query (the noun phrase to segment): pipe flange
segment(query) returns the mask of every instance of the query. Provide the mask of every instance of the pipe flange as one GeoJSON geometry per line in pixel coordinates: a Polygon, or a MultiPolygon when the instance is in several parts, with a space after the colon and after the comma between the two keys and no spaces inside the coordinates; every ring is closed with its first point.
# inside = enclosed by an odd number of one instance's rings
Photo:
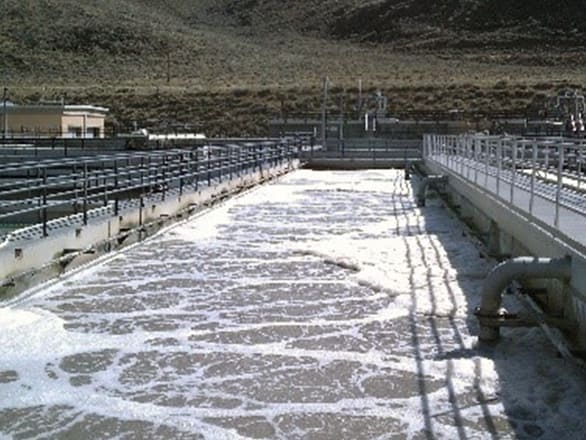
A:
{"type": "Polygon", "coordinates": [[[474,309],[474,315],[480,319],[484,318],[491,319],[518,319],[519,317],[517,313],[508,312],[505,308],[501,308],[495,313],[483,313],[479,306],[474,309]]]}
{"type": "Polygon", "coordinates": [[[478,306],[474,311],[474,314],[477,318],[481,326],[490,327],[509,327],[524,326],[528,324],[525,320],[521,318],[517,313],[512,313],[503,308],[499,309],[496,314],[483,313],[478,306]]]}

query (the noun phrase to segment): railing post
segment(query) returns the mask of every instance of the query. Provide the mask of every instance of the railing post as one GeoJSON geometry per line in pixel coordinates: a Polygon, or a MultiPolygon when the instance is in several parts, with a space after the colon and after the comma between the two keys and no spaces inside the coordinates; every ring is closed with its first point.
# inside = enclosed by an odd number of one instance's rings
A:
{"type": "Polygon", "coordinates": [[[145,163],[144,156],[141,156],[140,161],[140,178],[141,194],[144,190],[144,171],[145,163]]]}
{"type": "Polygon", "coordinates": [[[496,145],[496,151],[497,155],[496,159],[497,163],[496,189],[497,196],[500,196],[500,181],[501,177],[502,161],[502,156],[503,142],[502,138],[499,138],[496,145]]]}
{"type": "Polygon", "coordinates": [[[434,147],[433,141],[434,135],[426,135],[424,138],[424,146],[425,144],[427,149],[425,151],[426,156],[424,157],[429,157],[433,155],[433,145],[434,147]]]}
{"type": "Polygon", "coordinates": [[[114,159],[114,187],[115,191],[114,208],[114,213],[117,217],[119,214],[119,184],[118,167],[118,163],[117,159],[114,159]]]}
{"type": "Polygon", "coordinates": [[[161,200],[164,201],[166,197],[167,181],[167,165],[168,167],[167,160],[167,154],[163,154],[162,178],[162,189],[161,187],[162,193],[161,200]]]}
{"type": "Polygon", "coordinates": [[[460,175],[464,177],[465,175],[465,168],[466,148],[467,140],[465,135],[461,135],[459,136],[458,137],[458,147],[459,151],[458,156],[460,172],[460,175]]]}
{"type": "Polygon", "coordinates": [[[42,202],[43,206],[42,211],[42,217],[43,237],[48,237],[47,224],[48,219],[47,206],[47,170],[44,166],[42,173],[42,182],[43,186],[42,191],[42,202]]]}
{"type": "Polygon", "coordinates": [[[207,181],[208,189],[211,185],[211,146],[208,146],[207,153],[207,181]]]}
{"type": "Polygon", "coordinates": [[[230,182],[232,179],[233,171],[232,167],[233,169],[232,155],[233,157],[232,151],[232,147],[230,146],[228,146],[229,160],[229,176],[230,182]]]}
{"type": "Polygon", "coordinates": [[[466,142],[465,135],[459,135],[457,138],[458,151],[457,156],[459,164],[459,172],[461,176],[464,176],[465,162],[465,154],[466,142]]]}
{"type": "Polygon", "coordinates": [[[441,145],[440,147],[443,159],[443,164],[444,162],[445,166],[449,168],[450,164],[450,151],[447,142],[447,136],[443,134],[440,138],[441,145]]]}
{"type": "Polygon", "coordinates": [[[239,172],[238,174],[241,178],[244,172],[245,166],[244,160],[245,162],[245,155],[243,155],[243,148],[240,144],[237,148],[238,148],[238,167],[239,172]]]}
{"type": "MultiPolygon", "coordinates": [[[[77,167],[75,162],[72,167],[73,183],[74,192],[73,213],[76,214],[78,213],[78,193],[77,188],[78,190],[77,177],[78,179],[77,172],[77,167]]],[[[27,179],[29,173],[27,169],[27,179]]],[[[29,198],[30,196],[30,191],[29,193],[29,198]]]]}
{"type": "Polygon", "coordinates": [[[104,188],[103,195],[103,200],[104,206],[105,208],[108,204],[108,187],[107,182],[108,180],[105,169],[105,161],[102,161],[102,165],[103,181],[104,188]]]}
{"type": "Polygon", "coordinates": [[[87,210],[88,206],[88,171],[87,162],[84,162],[83,173],[83,222],[84,226],[87,226],[88,222],[87,210]]]}
{"type": "Polygon", "coordinates": [[[479,140],[477,136],[473,136],[473,143],[474,165],[474,180],[475,184],[478,184],[479,161],[480,153],[480,138],[479,140]]]}
{"type": "Polygon", "coordinates": [[[512,205],[514,202],[514,191],[516,183],[516,164],[518,148],[518,141],[514,140],[512,143],[512,149],[511,154],[512,158],[511,163],[511,171],[510,194],[510,201],[512,205]]]}
{"type": "Polygon", "coordinates": [[[184,153],[180,152],[178,156],[179,160],[179,196],[183,195],[183,187],[184,183],[183,179],[184,173],[184,153]]]}
{"type": "Polygon", "coordinates": [[[488,188],[489,162],[491,157],[492,151],[492,145],[489,139],[483,139],[482,145],[484,146],[485,162],[485,185],[484,183],[485,188],[488,188]]]}
{"type": "Polygon", "coordinates": [[[218,180],[221,184],[222,180],[222,173],[224,164],[223,163],[224,149],[227,147],[224,145],[225,146],[220,146],[218,150],[218,158],[216,163],[217,163],[216,167],[218,171],[218,180]]]}
{"type": "Polygon", "coordinates": [[[194,163],[195,173],[195,190],[198,191],[199,189],[199,160],[198,153],[199,149],[197,145],[194,151],[195,151],[195,159],[194,163]]]}
{"type": "Polygon", "coordinates": [[[455,170],[455,168],[456,162],[455,164],[456,156],[456,145],[455,138],[452,136],[446,136],[446,146],[448,153],[448,167],[451,169],[455,170]]]}
{"type": "Polygon", "coordinates": [[[473,152],[474,140],[471,135],[467,134],[466,136],[465,134],[465,148],[466,148],[464,161],[466,166],[466,178],[470,180],[470,174],[472,166],[471,161],[472,158],[473,160],[473,152]]]}
{"type": "MultiPolygon", "coordinates": [[[[139,198],[139,226],[142,226],[143,224],[143,218],[144,198],[144,194],[142,191],[139,198]]],[[[139,231],[139,239],[141,238],[142,232],[143,231],[139,231]]]]}
{"type": "Polygon", "coordinates": [[[582,168],[583,158],[583,151],[584,147],[583,140],[581,140],[578,146],[577,169],[578,176],[577,179],[577,187],[578,191],[580,191],[582,182],[582,174],[583,166],[582,168]]]}
{"type": "Polygon", "coordinates": [[[537,169],[538,151],[538,147],[537,142],[533,142],[532,147],[532,169],[530,185],[530,191],[529,212],[532,216],[533,213],[534,202],[535,192],[535,185],[537,169]]]}
{"type": "Polygon", "coordinates": [[[132,182],[133,178],[131,168],[131,159],[128,157],[126,160],[126,169],[128,170],[127,173],[127,186],[132,186],[133,184],[132,182]]]}
{"type": "Polygon", "coordinates": [[[557,184],[555,200],[555,217],[554,224],[556,228],[559,228],[559,223],[560,203],[562,186],[564,159],[564,152],[565,146],[563,142],[559,144],[558,163],[557,180],[557,184]]]}

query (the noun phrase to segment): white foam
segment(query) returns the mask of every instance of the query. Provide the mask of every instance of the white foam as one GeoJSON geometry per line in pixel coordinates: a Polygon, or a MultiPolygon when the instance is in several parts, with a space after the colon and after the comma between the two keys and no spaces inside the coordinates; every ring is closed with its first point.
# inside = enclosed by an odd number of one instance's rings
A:
{"type": "MultiPolygon", "coordinates": [[[[18,378],[0,385],[0,409],[68,406],[80,414],[146,421],[204,434],[204,438],[247,438],[235,430],[236,418],[258,417],[286,438],[278,417],[338,416],[344,419],[374,417],[397,422],[404,438],[418,438],[430,424],[436,438],[458,438],[463,431],[467,438],[492,438],[485,423],[487,413],[498,421],[502,438],[516,433],[507,422],[518,406],[530,414],[545,414],[537,423],[550,435],[573,423],[572,434],[586,427],[579,415],[586,410],[584,380],[555,356],[538,330],[517,330],[490,353],[479,351],[466,321],[475,305],[477,289],[491,264],[478,258],[478,253],[444,211],[430,204],[424,212],[415,206],[409,186],[402,180],[400,171],[319,173],[303,170],[226,203],[86,271],[60,281],[23,301],[0,310],[1,371],[15,371],[18,378]],[[104,350],[115,352],[108,368],[87,373],[90,382],[81,387],[71,384],[74,375],[60,364],[65,358],[104,350]],[[378,378],[388,380],[375,391],[382,392],[385,386],[412,386],[411,395],[378,397],[367,393],[365,383],[378,378]],[[269,396],[290,380],[290,395],[304,387],[308,402],[269,396]],[[163,393],[166,398],[205,399],[201,404],[173,406],[157,403],[154,396],[163,393]],[[231,419],[234,427],[222,427],[208,419],[231,419]],[[213,403],[214,399],[236,400],[240,403],[227,407],[213,403]],[[417,394],[418,379],[432,389],[424,395],[417,394]],[[124,373],[138,364],[136,376],[123,381],[124,373]],[[426,403],[431,413],[427,422],[421,416],[426,403]],[[453,426],[457,412],[465,426],[453,426]]],[[[295,432],[301,437],[310,435],[300,423],[295,432]]]]}
{"type": "Polygon", "coordinates": [[[9,307],[0,308],[0,327],[4,330],[12,330],[10,329],[25,327],[32,324],[42,318],[39,314],[24,310],[16,310],[9,307]]]}

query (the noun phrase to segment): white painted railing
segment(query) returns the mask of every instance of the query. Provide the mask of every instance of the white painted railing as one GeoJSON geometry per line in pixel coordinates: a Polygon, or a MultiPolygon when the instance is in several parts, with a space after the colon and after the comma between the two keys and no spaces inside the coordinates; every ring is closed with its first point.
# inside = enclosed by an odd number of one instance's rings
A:
{"type": "Polygon", "coordinates": [[[586,141],[582,139],[554,138],[525,138],[502,136],[490,136],[482,134],[467,134],[458,136],[446,135],[428,135],[424,136],[423,151],[424,159],[431,162],[490,193],[513,209],[520,210],[532,217],[567,234],[574,239],[586,235],[586,181],[585,177],[586,141]]]}

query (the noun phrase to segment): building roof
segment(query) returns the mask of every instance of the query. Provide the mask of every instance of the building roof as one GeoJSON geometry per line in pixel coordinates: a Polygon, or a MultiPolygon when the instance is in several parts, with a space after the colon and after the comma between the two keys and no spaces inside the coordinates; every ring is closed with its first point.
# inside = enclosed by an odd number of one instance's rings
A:
{"type": "MultiPolygon", "coordinates": [[[[6,102],[6,109],[7,113],[25,113],[29,112],[42,113],[63,113],[67,112],[86,113],[99,113],[104,114],[108,113],[109,109],[105,107],[90,105],[73,105],[51,104],[37,104],[27,105],[15,104],[11,102],[6,102]]],[[[3,113],[4,107],[0,101],[0,113],[3,113]]]]}
{"type": "Polygon", "coordinates": [[[108,113],[109,109],[105,107],[90,105],[65,105],[64,108],[65,111],[89,112],[108,113]]]}

